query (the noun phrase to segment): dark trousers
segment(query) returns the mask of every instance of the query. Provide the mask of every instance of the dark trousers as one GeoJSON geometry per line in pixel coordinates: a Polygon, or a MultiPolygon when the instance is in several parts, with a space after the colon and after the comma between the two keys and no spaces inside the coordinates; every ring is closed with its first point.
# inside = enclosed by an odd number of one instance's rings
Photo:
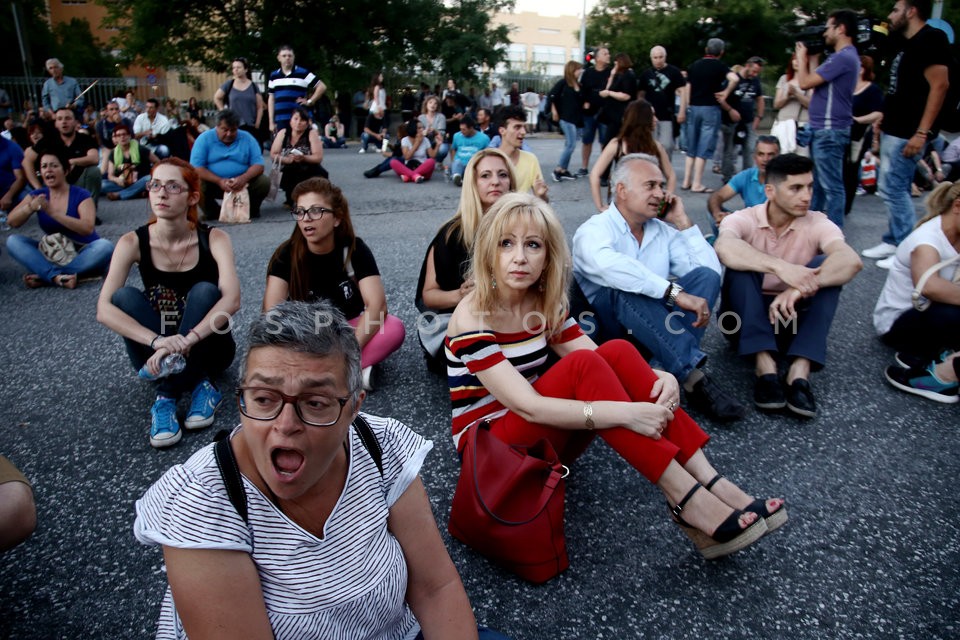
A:
{"type": "MultiPolygon", "coordinates": [[[[770,324],[768,310],[775,296],[764,294],[762,290],[763,274],[758,272],[738,271],[727,268],[723,279],[721,309],[718,320],[721,331],[737,343],[738,355],[751,356],[761,352],[785,355],[789,359],[804,358],[810,361],[812,370],[819,370],[824,366],[826,358],[826,341],[838,304],[841,287],[822,288],[813,296],[797,302],[798,317],[794,321],[786,324],[770,324]]],[[[820,256],[806,266],[813,268],[822,263],[824,256],[820,256]]]]}
{"type": "Polygon", "coordinates": [[[933,358],[945,350],[953,351],[960,349],[960,306],[936,302],[932,302],[926,311],[921,312],[913,308],[909,309],[899,316],[888,332],[881,337],[883,342],[899,351],[905,351],[914,355],[933,358]]]}
{"type": "MultiPolygon", "coordinates": [[[[261,174],[248,183],[247,187],[250,197],[250,218],[259,218],[262,203],[270,190],[270,179],[266,174],[261,174]]],[[[218,185],[204,180],[201,184],[202,198],[202,208],[207,220],[216,220],[220,214],[220,206],[216,203],[216,199],[222,199],[224,194],[218,185]]]]}
{"type": "MultiPolygon", "coordinates": [[[[112,303],[143,326],[160,335],[186,335],[199,324],[222,296],[218,287],[210,282],[199,282],[191,289],[187,296],[182,317],[178,326],[163,325],[160,314],[155,310],[143,291],[129,286],[122,287],[114,293],[111,299],[112,303]]],[[[159,379],[156,383],[158,394],[174,398],[185,392],[190,391],[201,381],[219,375],[233,362],[236,348],[231,333],[223,327],[216,331],[192,347],[187,357],[187,365],[181,373],[159,379]]],[[[124,338],[128,355],[135,370],[139,370],[154,353],[148,345],[124,338]]]]}

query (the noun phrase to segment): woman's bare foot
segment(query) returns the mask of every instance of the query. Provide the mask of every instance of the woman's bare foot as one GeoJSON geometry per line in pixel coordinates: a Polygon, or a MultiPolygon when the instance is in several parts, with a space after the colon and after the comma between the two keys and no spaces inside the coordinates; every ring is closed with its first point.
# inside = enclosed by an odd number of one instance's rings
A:
{"type": "Polygon", "coordinates": [[[46,286],[46,282],[36,274],[24,274],[23,279],[24,285],[28,288],[33,289],[42,287],[46,286]]]}
{"type": "MultiPolygon", "coordinates": [[[[688,524],[712,537],[721,524],[732,515],[736,508],[724,502],[721,498],[706,490],[697,490],[693,494],[682,508],[681,518],[688,524]]],[[[738,522],[740,527],[743,531],[756,522],[759,516],[755,513],[749,512],[744,512],[739,515],[738,522]]]]}
{"type": "Polygon", "coordinates": [[[77,276],[74,274],[60,274],[53,279],[53,282],[59,287],[67,289],[74,289],[77,285],[77,276]]]}

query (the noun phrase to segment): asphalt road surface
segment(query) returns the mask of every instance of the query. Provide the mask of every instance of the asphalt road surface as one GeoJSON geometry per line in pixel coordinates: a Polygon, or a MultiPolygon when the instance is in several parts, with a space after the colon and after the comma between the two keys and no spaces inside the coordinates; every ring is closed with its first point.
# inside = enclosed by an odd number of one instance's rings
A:
{"type": "MultiPolygon", "coordinates": [[[[959,638],[960,630],[960,542],[956,485],[960,472],[958,406],[942,405],[893,390],[881,374],[894,355],[875,338],[870,315],[886,275],[869,260],[860,275],[844,289],[830,338],[829,365],[812,377],[820,415],[811,421],[750,411],[746,419],[729,427],[701,420],[713,439],[707,451],[720,470],[758,496],[785,496],[791,518],[783,529],[727,560],[704,562],[670,519],[660,494],[598,440],[574,466],[567,492],[566,530],[571,568],[544,586],[532,586],[495,567],[445,533],[458,467],[451,440],[446,380],[426,371],[415,334],[414,288],[429,238],[455,210],[460,191],[437,174],[428,184],[405,184],[391,174],[370,181],[361,175],[378,157],[352,149],[327,151],[324,165],[349,198],[355,228],[375,253],[385,283],[390,310],[403,320],[409,333],[402,349],[385,363],[382,386],[368,397],[365,411],[398,418],[436,443],[422,472],[437,519],[480,621],[518,639],[698,638],[959,638]]],[[[152,388],[135,377],[119,338],[95,322],[96,282],[74,290],[27,290],[21,283],[22,270],[4,251],[0,259],[0,394],[0,449],[33,481],[39,517],[37,532],[24,544],[0,557],[0,638],[147,638],[153,636],[165,582],[160,549],[141,546],[133,537],[134,501],[167,469],[209,442],[215,430],[237,424],[237,408],[226,400],[212,429],[188,433],[170,450],[154,450],[147,444],[152,388]]],[[[280,206],[272,203],[256,223],[230,227],[244,298],[236,322],[239,338],[260,307],[268,258],[295,224],[280,206]]],[[[707,371],[745,403],[752,398],[752,368],[730,351],[715,325],[706,333],[707,371]]],[[[877,196],[862,196],[847,221],[848,240],[857,251],[876,243],[886,225],[886,213],[877,196]]],[[[550,198],[569,235],[593,212],[586,179],[550,185],[550,198]]],[[[102,201],[100,234],[112,240],[145,222],[147,200],[118,203],[102,201]]],[[[559,137],[543,136],[530,141],[548,177],[563,147],[559,137]]],[[[705,196],[682,194],[694,221],[706,229],[705,196]]],[[[228,395],[236,382],[236,362],[221,383],[228,395]]],[[[708,175],[707,186],[719,187],[718,176],[708,175]]],[[[39,234],[32,220],[26,232],[39,234]]],[[[579,168],[579,148],[571,169],[579,168]]]]}

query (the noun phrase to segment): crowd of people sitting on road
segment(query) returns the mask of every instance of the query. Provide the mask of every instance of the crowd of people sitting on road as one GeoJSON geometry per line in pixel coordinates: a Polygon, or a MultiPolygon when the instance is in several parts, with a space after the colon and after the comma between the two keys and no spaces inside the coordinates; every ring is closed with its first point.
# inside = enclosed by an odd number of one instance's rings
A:
{"type": "MultiPolygon", "coordinates": [[[[503,637],[476,625],[463,586],[438,534],[418,472],[432,444],[395,421],[360,413],[363,400],[377,385],[381,363],[402,346],[407,328],[389,309],[375,254],[354,230],[348,199],[323,168],[324,148],[343,148],[346,134],[331,118],[315,124],[312,109],[327,87],[281,46],[264,101],[242,57],[233,62],[233,78],[218,89],[214,127],[189,136],[187,162],[166,145],[171,119],[203,120],[195,101],[184,110],[151,99],[131,123],[136,101],[110,101],[94,133],[78,133],[75,96],[51,105],[53,127],[30,145],[12,175],[31,184],[22,198],[4,195],[10,227],[21,228],[35,213],[42,241],[13,233],[6,242],[11,256],[26,268],[25,286],[75,288],[81,278],[103,274],[96,319],[121,337],[135,373],[156,385],[148,443],[162,449],[213,423],[226,394],[217,381],[236,358],[231,319],[242,305],[229,229],[206,226],[231,194],[246,193],[255,219],[271,186],[258,133],[265,112],[274,136],[269,152],[294,225],[268,262],[260,317],[250,327],[236,393],[242,423],[220,445],[209,445],[169,471],[137,502],[136,538],[163,547],[169,584],[159,627],[171,638],[233,628],[233,635],[336,635],[503,637]],[[95,233],[98,194],[114,199],[148,196],[151,219],[113,244],[95,233]],[[297,590],[306,581],[325,585],[303,601],[297,590]],[[181,423],[176,400],[189,392],[191,403],[181,423]],[[126,284],[136,263],[144,288],[126,284]],[[234,483],[227,478],[221,455],[233,461],[234,483]]],[[[856,56],[813,65],[799,44],[780,101],[809,110],[809,153],[785,153],[779,136],[760,136],[744,156],[744,169],[709,199],[714,233],[705,235],[690,218],[670,162],[680,124],[687,120],[686,165],[680,189],[705,192],[703,170],[728,117],[725,145],[733,144],[736,123],[763,115],[752,82],[763,61],[751,58],[739,74],[720,61],[724,43],[711,42],[686,79],[668,68],[664,47],[651,50],[653,84],[633,74],[630,56],[600,48],[593,68],[570,63],[549,96],[566,143],[552,176],[557,183],[577,177],[568,170],[578,134],[596,211],[568,240],[550,203],[540,161],[525,141],[538,105],[515,85],[501,104],[476,99],[476,115],[465,112],[456,83],[421,100],[390,145],[382,73],[374,74],[365,95],[360,154],[373,145],[385,156],[366,177],[392,170],[403,182],[424,183],[446,162],[460,193],[455,212],[425,249],[416,291],[417,333],[429,368],[448,376],[453,446],[463,454],[469,431],[483,428],[511,446],[546,439],[568,467],[599,437],[664,493],[674,520],[709,560],[742,550],[787,522],[783,498],[756,498],[717,472],[703,450],[710,437],[682,407],[683,400],[713,422],[741,420],[748,408],[707,374],[701,341],[712,318],[754,370],[753,406],[813,420],[819,414],[810,375],[827,365],[827,339],[842,290],[864,266],[847,242],[834,209],[839,172],[822,168],[835,159],[833,145],[850,133],[831,128],[821,87],[863,79],[856,56]],[[729,213],[722,205],[739,194],[745,207],[729,213]],[[603,149],[590,170],[592,140],[603,149]]],[[[958,402],[960,295],[960,184],[941,179],[926,201],[927,215],[909,225],[891,217],[890,272],[873,315],[876,332],[897,354],[885,377],[898,389],[944,403],[958,402]]],[[[833,13],[826,41],[840,53],[849,45],[849,15],[833,13]]],[[[923,0],[914,0],[893,26],[918,33],[925,19],[923,0]]],[[[885,202],[898,203],[913,177],[880,180],[885,202]]],[[[877,128],[881,145],[897,144],[899,129],[877,128]]],[[[0,496],[9,483],[26,481],[0,465],[0,496]]]]}

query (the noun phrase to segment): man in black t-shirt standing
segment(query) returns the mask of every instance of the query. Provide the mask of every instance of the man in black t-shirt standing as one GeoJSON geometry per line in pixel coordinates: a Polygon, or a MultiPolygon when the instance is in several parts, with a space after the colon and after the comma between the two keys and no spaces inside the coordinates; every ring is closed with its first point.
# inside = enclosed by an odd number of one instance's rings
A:
{"type": "Polygon", "coordinates": [[[759,77],[763,61],[760,57],[751,57],[745,64],[735,89],[727,98],[727,104],[732,108],[723,114],[721,129],[723,140],[722,172],[724,183],[728,182],[736,172],[736,149],[738,142],[742,143],[741,153],[743,160],[742,170],[752,167],[752,156],[757,136],[756,130],[764,112],[762,89],[759,77]],[[730,117],[734,111],[740,115],[736,122],[730,117]],[[738,129],[746,134],[741,138],[738,134],[738,129]]]}
{"type": "MultiPolygon", "coordinates": [[[[682,111],[688,105],[686,122],[687,146],[684,177],[681,188],[700,193],[713,192],[703,185],[703,173],[706,160],[713,157],[718,133],[721,123],[721,111],[732,112],[732,107],[725,101],[739,81],[739,76],[731,71],[720,59],[724,52],[725,44],[721,38],[710,38],[706,44],[704,56],[690,65],[688,69],[688,84],[684,92],[682,111]]],[[[729,115],[735,120],[739,120],[739,114],[734,112],[729,115]]]]}
{"type": "Polygon", "coordinates": [[[596,116],[604,101],[599,95],[600,91],[606,89],[611,71],[609,49],[604,46],[596,48],[594,66],[584,70],[580,79],[581,91],[583,98],[583,125],[581,141],[582,151],[582,166],[576,176],[587,176],[589,172],[589,164],[594,140],[599,132],[600,140],[606,139],[605,125],[599,123],[596,116]]]}
{"type": "Polygon", "coordinates": [[[931,0],[898,0],[888,18],[892,32],[901,34],[906,38],[890,65],[890,80],[884,102],[883,117],[880,123],[881,160],[878,184],[878,191],[888,210],[889,227],[880,244],[861,252],[864,257],[882,259],[891,257],[899,245],[913,229],[917,219],[911,195],[911,183],[922,151],[928,139],[937,136],[933,128],[947,92],[950,51],[946,34],[926,24],[931,10],[931,0]]]}
{"type": "Polygon", "coordinates": [[[676,98],[687,83],[680,70],[675,66],[667,63],[667,50],[662,46],[658,45],[651,48],[650,55],[652,66],[641,74],[638,81],[640,96],[646,99],[654,108],[657,120],[656,138],[663,146],[669,156],[672,156],[674,145],[676,124],[684,122],[685,114],[675,114],[676,98]]]}

